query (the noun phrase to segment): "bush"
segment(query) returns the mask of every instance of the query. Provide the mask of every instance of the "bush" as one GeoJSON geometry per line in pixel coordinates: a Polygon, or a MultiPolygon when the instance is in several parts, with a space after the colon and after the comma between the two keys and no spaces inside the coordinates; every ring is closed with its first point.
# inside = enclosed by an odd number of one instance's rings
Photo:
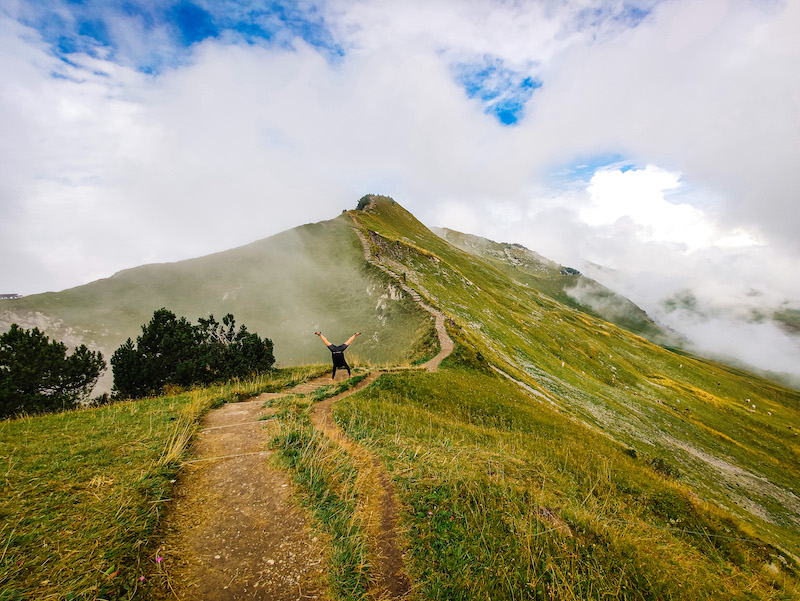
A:
{"type": "Polygon", "coordinates": [[[356,209],[357,210],[364,210],[370,203],[372,199],[372,195],[368,194],[359,199],[356,209]]]}
{"type": "Polygon", "coordinates": [[[257,372],[270,370],[274,365],[273,342],[267,338],[261,339],[257,334],[248,332],[244,325],[236,329],[233,315],[227,314],[220,325],[211,314],[208,318],[199,318],[197,326],[190,324],[184,317],[178,318],[169,310],[163,308],[155,311],[150,323],[142,327],[142,335],[137,338],[136,344],[129,338],[111,357],[114,379],[114,395],[121,397],[140,397],[159,393],[166,385],[188,386],[226,380],[236,377],[245,377],[257,372]]]}
{"type": "Polygon", "coordinates": [[[88,350],[83,344],[68,356],[66,347],[62,342],[52,341],[36,328],[26,331],[13,323],[10,329],[0,337],[0,418],[22,414],[60,411],[75,408],[79,402],[87,398],[106,366],[101,353],[88,350]]]}

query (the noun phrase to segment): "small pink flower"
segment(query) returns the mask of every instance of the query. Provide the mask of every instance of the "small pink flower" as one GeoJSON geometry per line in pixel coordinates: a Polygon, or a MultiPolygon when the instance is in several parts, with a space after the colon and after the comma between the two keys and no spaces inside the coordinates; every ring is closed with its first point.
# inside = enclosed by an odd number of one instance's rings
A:
{"type": "Polygon", "coordinates": [[[157,563],[161,563],[163,560],[163,558],[159,556],[156,559],[156,561],[157,563]]]}
{"type": "Polygon", "coordinates": [[[141,582],[145,581],[145,577],[144,576],[140,576],[139,579],[140,583],[141,582]]]}

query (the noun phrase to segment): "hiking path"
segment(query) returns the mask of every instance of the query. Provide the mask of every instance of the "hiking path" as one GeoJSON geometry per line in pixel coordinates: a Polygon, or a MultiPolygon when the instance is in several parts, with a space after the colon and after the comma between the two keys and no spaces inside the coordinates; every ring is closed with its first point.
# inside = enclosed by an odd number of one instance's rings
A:
{"type": "MultiPolygon", "coordinates": [[[[280,396],[311,393],[333,381],[326,375],[278,393],[262,394],[248,401],[229,403],[206,414],[190,460],[185,461],[167,518],[157,559],[171,599],[204,601],[328,599],[325,566],[325,544],[313,530],[311,517],[300,505],[289,473],[270,467],[268,444],[276,426],[264,418],[275,412],[264,404],[280,396]]],[[[359,470],[359,503],[357,511],[366,529],[372,574],[370,597],[381,600],[403,599],[412,586],[404,570],[402,541],[397,531],[401,510],[391,478],[376,455],[348,437],[333,419],[334,403],[372,384],[384,372],[374,371],[349,390],[315,404],[310,415],[312,425],[348,453],[359,470]]],[[[433,316],[440,347],[438,354],[419,367],[432,373],[455,346],[445,329],[445,316],[422,300],[418,293],[394,273],[373,259],[368,243],[354,216],[355,231],[363,243],[366,260],[386,273],[425,310],[433,316]]]]}
{"type": "Polygon", "coordinates": [[[251,400],[227,404],[206,414],[196,441],[192,458],[184,464],[165,525],[165,535],[159,550],[160,562],[172,599],[229,601],[242,599],[275,600],[325,599],[324,548],[310,527],[310,518],[297,503],[289,473],[270,467],[267,444],[275,429],[271,422],[259,419],[275,411],[264,407],[266,401],[285,394],[309,393],[331,382],[330,377],[322,377],[280,393],[262,394],[251,400]]]}
{"type": "Polygon", "coordinates": [[[431,372],[437,371],[440,362],[454,350],[454,343],[447,333],[445,325],[446,318],[444,314],[424,301],[418,292],[409,285],[406,280],[376,260],[371,250],[369,242],[359,226],[356,216],[351,213],[351,217],[354,223],[353,229],[361,241],[367,262],[376,267],[395,280],[395,284],[408,294],[421,308],[431,314],[434,319],[436,330],[440,345],[440,351],[431,359],[425,363],[421,367],[431,372]]]}

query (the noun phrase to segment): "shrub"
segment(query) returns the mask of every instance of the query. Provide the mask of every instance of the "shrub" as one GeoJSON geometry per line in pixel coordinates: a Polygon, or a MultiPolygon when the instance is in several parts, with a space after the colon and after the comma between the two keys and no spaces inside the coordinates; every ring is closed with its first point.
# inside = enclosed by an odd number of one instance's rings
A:
{"type": "Polygon", "coordinates": [[[370,203],[372,199],[372,195],[368,194],[359,199],[357,205],[356,210],[364,210],[370,203]]]}

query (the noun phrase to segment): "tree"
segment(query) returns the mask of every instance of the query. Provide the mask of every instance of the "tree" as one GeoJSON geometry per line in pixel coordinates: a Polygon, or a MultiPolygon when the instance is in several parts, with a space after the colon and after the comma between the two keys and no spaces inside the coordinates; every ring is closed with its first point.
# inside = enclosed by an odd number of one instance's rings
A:
{"type": "Polygon", "coordinates": [[[147,392],[147,377],[143,366],[144,362],[134,343],[129,337],[126,342],[114,352],[110,360],[113,372],[113,386],[114,392],[123,396],[144,396],[147,392]]]}
{"type": "Polygon", "coordinates": [[[60,411],[74,408],[89,396],[99,377],[107,367],[101,352],[90,351],[84,344],[77,348],[71,355],[67,355],[67,348],[61,341],[52,341],[38,329],[26,330],[13,323],[10,329],[0,337],[0,417],[7,417],[21,414],[60,411]]]}
{"type": "Polygon", "coordinates": [[[182,386],[206,384],[269,370],[274,365],[273,344],[270,340],[248,332],[243,324],[237,331],[233,315],[227,314],[220,325],[211,314],[208,318],[199,318],[198,325],[193,326],[184,317],[178,318],[169,310],[163,308],[155,311],[150,323],[143,327],[135,345],[130,338],[111,357],[114,377],[114,391],[116,395],[126,397],[140,397],[159,393],[167,383],[182,386]]]}
{"type": "Polygon", "coordinates": [[[194,328],[184,317],[179,319],[170,311],[163,308],[155,311],[149,323],[142,327],[142,334],[138,337],[135,346],[130,338],[112,354],[111,362],[114,378],[114,391],[125,397],[139,397],[159,392],[165,384],[190,385],[193,381],[196,370],[198,341],[194,328]]]}
{"type": "Polygon", "coordinates": [[[228,313],[219,324],[211,314],[208,319],[198,318],[198,329],[201,339],[201,362],[204,376],[211,381],[247,376],[255,372],[270,370],[274,363],[273,344],[269,339],[261,339],[257,334],[248,332],[246,326],[242,325],[236,331],[234,315],[228,313]]]}

